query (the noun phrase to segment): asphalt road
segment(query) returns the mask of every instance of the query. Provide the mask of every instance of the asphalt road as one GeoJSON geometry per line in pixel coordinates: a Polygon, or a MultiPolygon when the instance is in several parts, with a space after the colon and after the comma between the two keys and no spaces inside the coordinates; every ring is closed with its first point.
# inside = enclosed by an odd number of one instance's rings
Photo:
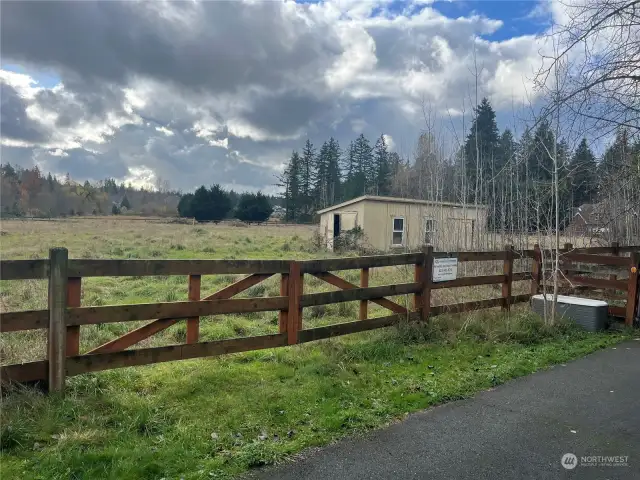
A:
{"type": "Polygon", "coordinates": [[[256,476],[265,479],[334,479],[347,480],[370,479],[468,479],[479,480],[566,479],[640,479],[640,341],[630,341],[567,364],[512,381],[495,389],[480,393],[473,398],[440,406],[409,416],[405,421],[362,437],[347,439],[334,445],[311,452],[294,462],[260,471],[256,476]],[[582,456],[627,456],[627,466],[604,466],[584,465],[582,456]],[[569,470],[561,466],[561,458],[568,452],[577,456],[577,466],[569,470]]]}

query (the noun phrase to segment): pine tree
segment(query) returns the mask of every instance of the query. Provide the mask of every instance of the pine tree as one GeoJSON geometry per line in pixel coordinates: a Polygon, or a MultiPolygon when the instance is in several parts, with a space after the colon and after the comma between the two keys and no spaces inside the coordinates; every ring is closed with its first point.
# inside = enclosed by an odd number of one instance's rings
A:
{"type": "Polygon", "coordinates": [[[487,98],[483,98],[480,104],[474,109],[475,115],[464,148],[467,174],[466,181],[468,185],[469,199],[478,203],[486,203],[490,196],[489,183],[491,179],[492,162],[498,153],[499,141],[495,112],[487,98]]]}
{"type": "Polygon", "coordinates": [[[588,145],[587,140],[583,138],[573,155],[569,164],[569,174],[572,202],[571,202],[575,208],[587,203],[594,203],[597,195],[597,165],[595,157],[588,145]]]}
{"type": "Polygon", "coordinates": [[[313,213],[313,204],[314,206],[312,189],[314,182],[314,168],[316,161],[316,152],[311,141],[307,138],[303,151],[300,167],[300,219],[304,221],[310,221],[313,213]]]}
{"type": "Polygon", "coordinates": [[[127,210],[131,209],[131,205],[128,198],[126,194],[125,194],[121,201],[120,206],[122,208],[126,208],[127,210]]]}
{"type": "Polygon", "coordinates": [[[375,194],[384,196],[390,194],[391,186],[391,171],[389,163],[389,154],[385,140],[382,134],[377,141],[374,150],[375,178],[374,182],[375,194]]]}
{"type": "Polygon", "coordinates": [[[357,170],[356,147],[354,141],[350,142],[348,150],[344,160],[344,165],[343,169],[345,173],[345,181],[343,187],[343,196],[342,200],[347,200],[357,196],[357,187],[356,183],[357,179],[357,170]]]}
{"type": "Polygon", "coordinates": [[[358,196],[365,195],[375,185],[375,171],[373,163],[373,150],[364,134],[360,134],[356,140],[354,145],[355,165],[355,173],[353,183],[353,192],[354,196],[358,196]]]}
{"type": "Polygon", "coordinates": [[[287,221],[295,222],[300,220],[301,204],[301,190],[300,186],[301,172],[301,158],[297,151],[293,151],[289,163],[280,178],[280,184],[284,189],[284,197],[285,217],[287,221]]]}
{"type": "Polygon", "coordinates": [[[340,163],[341,153],[338,141],[331,137],[329,141],[328,150],[328,155],[326,169],[327,167],[327,197],[328,205],[336,203],[341,197],[341,182],[340,163]]]}
{"type": "Polygon", "coordinates": [[[329,153],[330,146],[328,141],[325,141],[322,146],[319,153],[316,157],[315,166],[315,175],[312,193],[315,205],[318,210],[324,208],[329,205],[328,194],[328,167],[330,152],[329,153]]]}

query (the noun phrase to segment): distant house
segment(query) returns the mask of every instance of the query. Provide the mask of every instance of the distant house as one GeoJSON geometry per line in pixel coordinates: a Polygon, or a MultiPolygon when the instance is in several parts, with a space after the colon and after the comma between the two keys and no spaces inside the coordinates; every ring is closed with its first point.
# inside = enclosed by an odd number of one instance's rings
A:
{"type": "Polygon", "coordinates": [[[483,206],[463,205],[454,203],[429,201],[389,197],[371,196],[365,195],[318,211],[320,218],[320,233],[324,238],[328,248],[333,250],[334,240],[346,231],[359,227],[363,232],[367,246],[380,251],[414,249],[430,243],[436,248],[443,250],[454,250],[468,248],[473,244],[473,238],[486,228],[487,216],[487,208],[483,206]]]}
{"type": "Polygon", "coordinates": [[[575,209],[573,217],[565,231],[570,234],[582,236],[599,235],[604,235],[609,233],[609,218],[604,203],[598,204],[585,204],[575,209]]]}

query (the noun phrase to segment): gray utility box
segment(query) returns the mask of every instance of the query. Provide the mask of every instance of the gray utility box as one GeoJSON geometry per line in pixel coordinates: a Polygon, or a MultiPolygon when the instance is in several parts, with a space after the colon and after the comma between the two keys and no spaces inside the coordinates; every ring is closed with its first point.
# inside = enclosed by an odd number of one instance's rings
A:
{"type": "MultiPolygon", "coordinates": [[[[573,321],[584,328],[589,331],[598,331],[606,328],[608,320],[608,304],[603,301],[570,296],[558,295],[556,307],[556,316],[564,318],[573,321]]],[[[545,302],[547,309],[547,314],[550,315],[553,297],[550,293],[546,295],[546,303],[542,294],[532,296],[531,301],[532,310],[539,315],[544,316],[545,302]]]]}

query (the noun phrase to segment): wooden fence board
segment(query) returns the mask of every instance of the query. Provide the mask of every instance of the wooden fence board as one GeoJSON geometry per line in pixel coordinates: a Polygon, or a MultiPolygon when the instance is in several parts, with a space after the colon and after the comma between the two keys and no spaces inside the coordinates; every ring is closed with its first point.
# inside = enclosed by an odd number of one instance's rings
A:
{"type": "Polygon", "coordinates": [[[627,289],[627,282],[620,280],[614,280],[595,278],[580,276],[568,276],[567,279],[570,282],[575,285],[581,285],[593,287],[598,288],[603,288],[607,289],[612,288],[617,290],[626,291],[627,289]]]}
{"type": "Polygon", "coordinates": [[[154,303],[146,304],[69,308],[67,312],[67,325],[80,325],[134,321],[155,318],[182,318],[220,314],[241,313],[279,310],[287,307],[287,297],[266,297],[267,298],[231,299],[193,301],[154,303]]]}
{"type": "Polygon", "coordinates": [[[298,343],[304,343],[332,337],[355,333],[370,330],[387,327],[398,323],[401,321],[416,321],[420,319],[420,314],[417,312],[412,312],[408,314],[395,314],[388,316],[374,318],[365,320],[361,320],[315,328],[302,330],[298,332],[298,343]]]}
{"type": "Polygon", "coordinates": [[[491,275],[487,276],[467,277],[461,277],[454,280],[439,282],[434,282],[431,287],[433,289],[441,289],[458,287],[475,286],[489,284],[496,284],[501,283],[505,280],[505,275],[491,275]]]}
{"type": "MultiPolygon", "coordinates": [[[[458,304],[441,305],[437,306],[432,306],[431,309],[433,315],[438,315],[446,313],[460,313],[487,308],[497,307],[503,305],[503,297],[491,299],[458,303],[458,304]]],[[[521,295],[510,296],[509,303],[512,304],[525,302],[529,300],[531,296],[530,294],[521,294],[521,295]]]]}
{"type": "Polygon", "coordinates": [[[609,315],[616,317],[619,317],[624,319],[626,314],[626,308],[621,306],[615,306],[609,305],[608,310],[609,315]]]}
{"type": "MultiPolygon", "coordinates": [[[[358,286],[345,280],[338,276],[327,272],[317,273],[312,275],[327,282],[328,283],[344,290],[349,290],[358,288],[358,286]]],[[[409,311],[406,308],[390,300],[383,298],[378,299],[371,299],[371,301],[396,313],[405,314],[409,311]]]]}
{"type": "Polygon", "coordinates": [[[45,360],[9,365],[0,367],[0,383],[24,383],[47,379],[48,373],[48,362],[45,360]]]}
{"type": "Polygon", "coordinates": [[[366,256],[346,258],[337,258],[314,260],[300,261],[302,273],[320,273],[329,271],[359,269],[400,265],[412,265],[422,260],[422,253],[410,253],[408,254],[399,254],[376,256],[366,256]]]}
{"type": "MultiPolygon", "coordinates": [[[[181,318],[174,318],[170,319],[157,319],[143,326],[133,330],[88,352],[89,354],[119,351],[134,345],[147,338],[168,328],[181,320],[181,318]]],[[[263,281],[272,276],[271,274],[255,274],[244,278],[204,298],[203,300],[225,299],[230,298],[243,291],[263,281]]]]}
{"type": "Polygon", "coordinates": [[[34,310],[32,311],[4,312],[0,314],[0,332],[7,332],[29,330],[49,328],[49,310],[34,310]]]}
{"type": "Polygon", "coordinates": [[[401,284],[387,285],[382,286],[363,288],[356,288],[347,290],[310,294],[302,295],[300,301],[301,307],[306,307],[360,300],[371,300],[389,296],[408,294],[419,292],[421,288],[421,283],[405,283],[401,284]]]}
{"type": "Polygon", "coordinates": [[[286,334],[275,334],[252,337],[231,339],[207,342],[130,350],[109,353],[86,355],[67,358],[67,375],[72,376],[85,373],[121,367],[137,366],[170,361],[216,356],[225,354],[286,346],[286,334]]]}
{"type": "Polygon", "coordinates": [[[44,279],[49,277],[49,259],[32,259],[30,260],[0,260],[0,279],[5,280],[39,279],[44,279]]]}
{"type": "Polygon", "coordinates": [[[566,254],[562,257],[565,261],[580,262],[599,265],[618,266],[628,266],[630,262],[629,258],[623,257],[599,255],[576,253],[571,252],[566,254]]]}
{"type": "Polygon", "coordinates": [[[69,275],[83,277],[112,276],[148,276],[171,275],[203,275],[226,274],[271,274],[288,272],[289,261],[283,260],[139,260],[114,260],[89,259],[85,260],[69,260],[69,275]]]}
{"type": "Polygon", "coordinates": [[[514,272],[512,278],[512,282],[521,281],[529,281],[533,278],[531,272],[514,272]]]}

